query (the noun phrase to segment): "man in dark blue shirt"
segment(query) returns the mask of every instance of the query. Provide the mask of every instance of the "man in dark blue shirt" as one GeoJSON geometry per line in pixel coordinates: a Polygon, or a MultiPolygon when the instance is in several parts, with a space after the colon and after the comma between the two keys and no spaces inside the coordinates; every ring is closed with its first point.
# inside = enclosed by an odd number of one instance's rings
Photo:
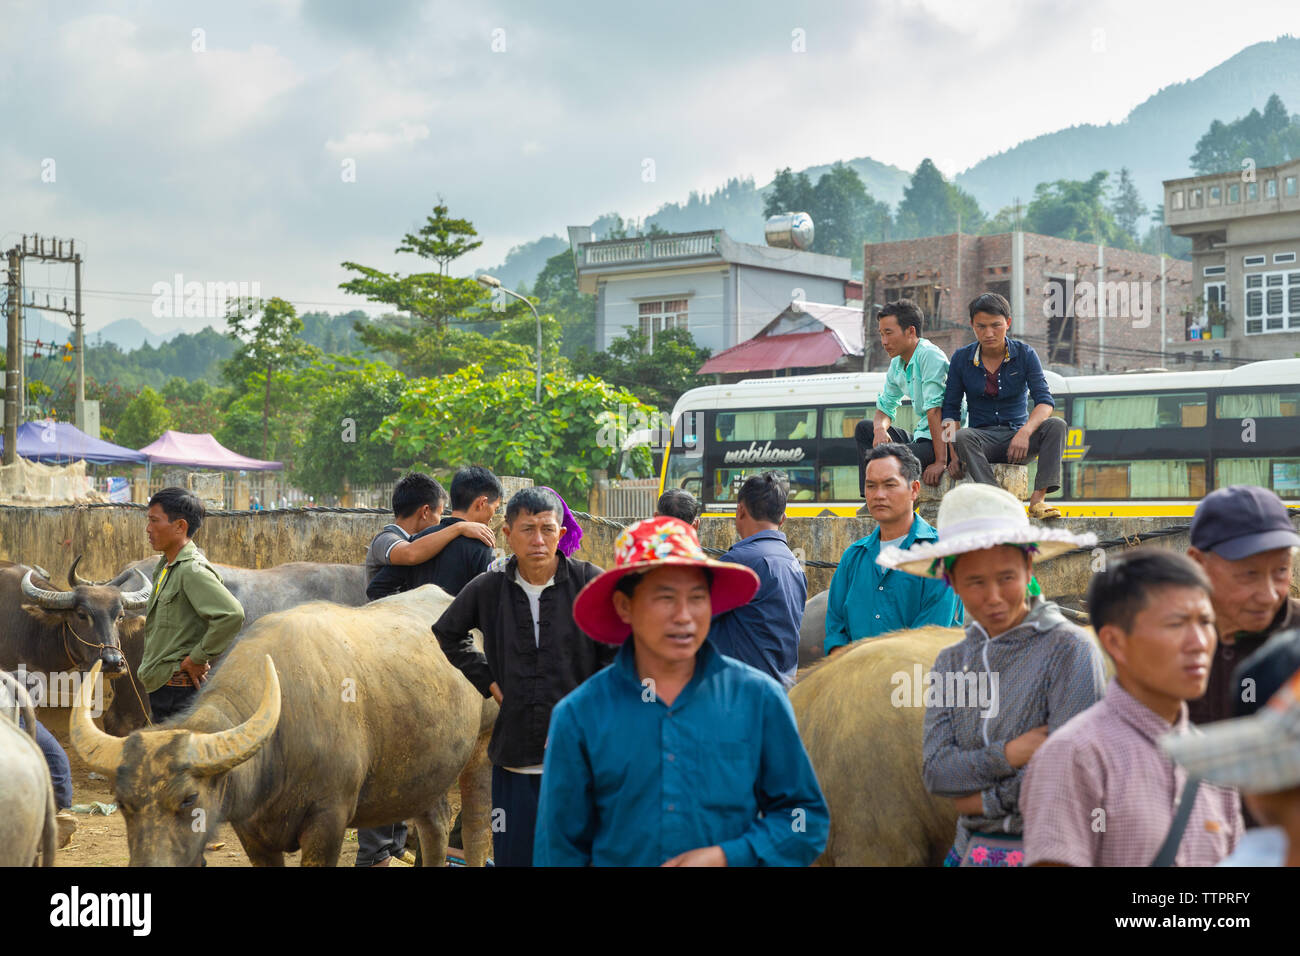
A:
{"type": "Polygon", "coordinates": [[[996,484],[990,463],[1024,464],[1037,456],[1038,462],[1035,486],[1030,498],[1029,516],[1040,519],[1061,517],[1059,510],[1044,503],[1045,496],[1060,489],[1062,456],[1067,428],[1063,419],[1052,417],[1054,402],[1037,355],[1031,347],[1009,337],[1010,305],[1004,297],[995,293],[984,293],[971,302],[968,310],[977,341],[954,352],[949,368],[942,414],[945,429],[956,429],[955,442],[959,463],[950,461],[950,474],[957,479],[964,465],[974,482],[996,484]],[[958,429],[961,402],[966,398],[970,426],[958,429]],[[1032,411],[1028,410],[1030,395],[1033,401],[1032,411]]]}
{"type": "Polygon", "coordinates": [[[797,664],[800,627],[807,595],[807,580],[780,527],[784,520],[788,489],[788,477],[776,471],[748,477],[738,495],[735,526],[740,539],[720,560],[747,566],[758,574],[760,585],[753,601],[714,618],[708,636],[715,650],[765,672],[788,688],[793,685],[797,664]]]}

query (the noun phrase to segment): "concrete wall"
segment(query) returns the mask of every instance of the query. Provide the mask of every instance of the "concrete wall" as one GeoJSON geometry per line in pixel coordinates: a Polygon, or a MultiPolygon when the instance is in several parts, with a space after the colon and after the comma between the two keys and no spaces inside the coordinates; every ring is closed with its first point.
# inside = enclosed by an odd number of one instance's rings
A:
{"type": "MultiPolygon", "coordinates": [[[[75,555],[85,554],[79,572],[87,578],[107,579],[135,560],[152,555],[144,536],[144,510],[125,506],[98,507],[0,508],[0,559],[43,566],[57,582],[63,581],[75,555]]],[[[195,540],[215,563],[249,567],[267,567],[292,561],[361,563],[368,542],[391,519],[385,515],[312,511],[283,511],[209,516],[195,540]]],[[[847,546],[874,530],[871,518],[788,518],[783,528],[792,547],[808,561],[837,562],[847,546]]],[[[1037,572],[1045,593],[1052,596],[1077,594],[1085,591],[1093,559],[1088,552],[1045,562],[1037,572]]],[[[1084,518],[1070,523],[1073,530],[1094,532],[1101,541],[1126,536],[1133,541],[1156,529],[1186,523],[1184,518],[1084,518]]],[[[588,520],[584,527],[584,538],[577,556],[605,568],[613,565],[614,541],[627,521],[614,519],[609,523],[588,520]]],[[[724,551],[737,541],[732,520],[706,517],[701,523],[701,544],[724,551]]],[[[807,568],[810,596],[828,588],[834,569],[807,568]]],[[[1185,550],[1188,544],[1186,531],[1150,540],[1159,546],[1185,550]]],[[[1293,568],[1293,593],[1300,594],[1300,564],[1293,568]]],[[[1299,512],[1293,516],[1300,529],[1299,512]]]]}
{"type": "Polygon", "coordinates": [[[597,347],[602,350],[607,349],[611,341],[622,336],[627,330],[639,328],[639,302],[652,298],[670,299],[687,298],[688,327],[697,345],[718,351],[724,348],[724,286],[728,280],[725,266],[711,266],[704,269],[665,271],[659,274],[607,279],[601,283],[602,293],[598,300],[597,331],[597,347]]]}

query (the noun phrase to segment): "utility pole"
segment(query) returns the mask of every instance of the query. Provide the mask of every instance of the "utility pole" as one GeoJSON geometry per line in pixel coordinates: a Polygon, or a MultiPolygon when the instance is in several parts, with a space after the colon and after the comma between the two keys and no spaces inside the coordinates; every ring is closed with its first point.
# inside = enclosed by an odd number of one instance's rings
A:
{"type": "Polygon", "coordinates": [[[81,291],[82,286],[81,277],[82,256],[78,253],[73,256],[75,283],[75,340],[74,345],[76,369],[76,390],[74,407],[77,427],[85,431],[85,413],[84,406],[85,400],[84,377],[84,322],[82,310],[81,291]]]}
{"type": "Polygon", "coordinates": [[[8,270],[6,380],[3,463],[7,465],[16,463],[17,430],[22,409],[19,393],[22,357],[21,326],[19,317],[21,312],[21,297],[20,274],[22,253],[16,245],[8,251],[8,270]]]}

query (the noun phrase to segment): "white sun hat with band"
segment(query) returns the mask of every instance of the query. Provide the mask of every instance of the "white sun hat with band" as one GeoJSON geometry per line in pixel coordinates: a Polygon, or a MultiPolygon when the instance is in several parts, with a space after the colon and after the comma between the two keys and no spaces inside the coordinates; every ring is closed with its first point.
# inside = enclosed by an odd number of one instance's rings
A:
{"type": "Polygon", "coordinates": [[[944,496],[940,504],[936,524],[938,540],[903,550],[894,545],[884,548],[876,561],[880,566],[924,577],[938,578],[943,576],[943,559],[965,553],[1007,545],[1031,548],[1036,560],[1045,560],[1078,548],[1096,545],[1096,535],[1091,533],[1076,534],[1064,529],[1032,525],[1021,502],[1000,487],[972,482],[957,485],[944,496]]]}

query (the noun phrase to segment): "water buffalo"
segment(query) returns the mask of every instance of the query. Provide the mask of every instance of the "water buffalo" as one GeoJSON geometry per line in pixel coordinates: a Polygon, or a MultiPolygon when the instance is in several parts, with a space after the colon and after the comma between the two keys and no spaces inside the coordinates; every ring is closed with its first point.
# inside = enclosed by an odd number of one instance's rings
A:
{"type": "MultiPolygon", "coordinates": [[[[122,645],[142,634],[143,622],[129,613],[143,609],[148,600],[150,581],[130,569],[101,585],[77,585],[67,591],[55,590],[47,577],[24,565],[0,562],[0,607],[8,608],[6,622],[0,632],[0,669],[23,670],[32,674],[59,675],[87,671],[98,661],[108,679],[117,678],[128,669],[122,645]]],[[[38,706],[57,703],[51,681],[49,700],[37,700],[38,706]]]]}
{"type": "Polygon", "coordinates": [[[0,670],[0,866],[29,866],[35,862],[39,850],[42,866],[53,866],[57,831],[55,798],[48,766],[35,738],[36,721],[27,690],[11,675],[0,670]],[[26,726],[25,733],[9,715],[13,708],[12,701],[17,704],[26,726]]]}
{"type": "Polygon", "coordinates": [[[957,817],[953,801],[928,794],[922,781],[923,706],[894,707],[891,697],[896,688],[891,676],[900,672],[910,676],[916,664],[928,673],[941,649],[963,639],[961,629],[929,627],[858,641],[832,659],[826,659],[804,672],[789,694],[804,743],[830,809],[831,823],[827,846],[819,865],[938,865],[955,838],[957,817]]]}
{"type": "MultiPolygon", "coordinates": [[[[244,608],[245,618],[241,635],[263,616],[311,601],[325,601],[355,607],[366,603],[365,587],[367,583],[364,566],[307,562],[293,562],[265,569],[254,569],[214,564],[227,587],[244,608]]],[[[128,679],[120,682],[105,710],[104,729],[120,737],[146,725],[150,717],[147,693],[134,676],[143,656],[144,633],[142,627],[132,630],[131,637],[122,642],[130,673],[128,679]]],[[[134,562],[123,573],[135,570],[151,576],[157,562],[157,556],[134,562]]]]}
{"type": "Polygon", "coordinates": [[[497,711],[445,657],[428,630],[452,598],[432,585],[357,608],[315,602],[263,617],[232,650],[201,691],[191,711],[123,739],[97,730],[80,699],[70,720],[71,741],[88,765],[111,778],[125,817],[131,865],[197,865],[217,823],[229,820],[253,865],[284,865],[283,853],[303,849],[302,865],[336,865],[346,826],[372,827],[415,818],[425,861],[444,860],[449,819],[446,791],[459,782],[468,863],[481,866],[486,858],[491,797],[486,747],[497,711]]]}
{"type": "Polygon", "coordinates": [[[823,647],[825,635],[825,621],[829,590],[818,593],[807,600],[801,622],[799,635],[798,668],[809,667],[824,657],[823,647]]]}

